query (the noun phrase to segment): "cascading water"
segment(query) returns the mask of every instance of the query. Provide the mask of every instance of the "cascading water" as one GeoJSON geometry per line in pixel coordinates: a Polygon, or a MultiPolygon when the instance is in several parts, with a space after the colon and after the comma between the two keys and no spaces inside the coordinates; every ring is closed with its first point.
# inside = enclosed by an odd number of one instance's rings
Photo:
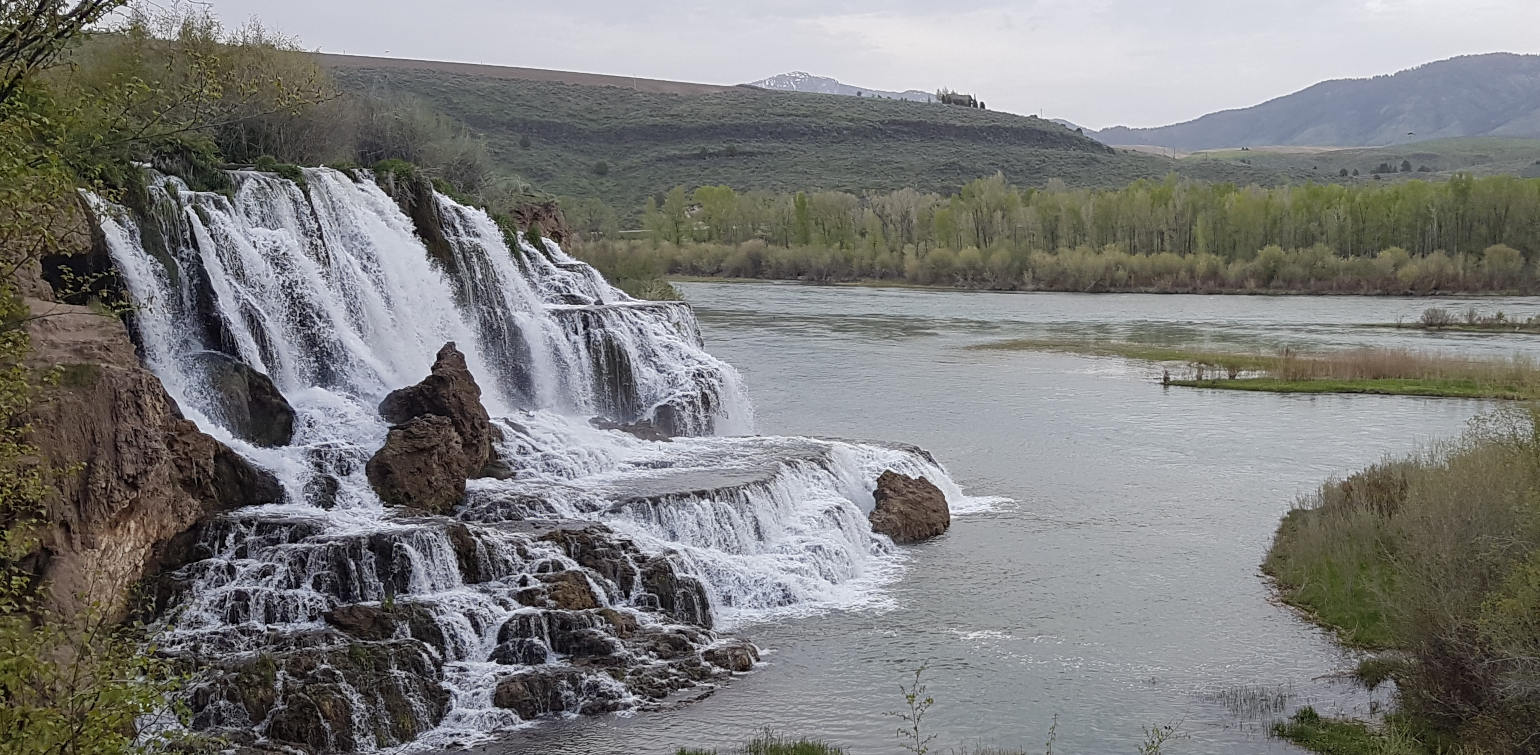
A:
{"type": "Polygon", "coordinates": [[[918,449],[800,438],[724,436],[752,431],[751,412],[732,368],[706,354],[688,306],[632,300],[553,244],[508,236],[484,213],[432,193],[440,248],[423,241],[412,219],[369,177],[311,168],[301,184],[264,173],[236,172],[234,196],[192,191],[175,178],[154,177],[149,211],[137,214],[91,197],[113,258],[138,308],[135,323],[147,362],[192,419],[281,480],[286,502],[228,512],[203,526],[187,563],[164,577],[159,592],[164,651],[206,666],[190,699],[194,726],[241,739],[299,745],[316,751],[435,746],[472,739],[552,713],[590,713],[644,706],[753,663],[752,646],[715,634],[772,615],[878,603],[903,557],[866,522],[875,478],[885,469],[927,477],[942,487],[955,511],[969,503],[938,465],[918,449]],[[390,430],[376,408],[387,392],[419,381],[448,340],[460,345],[500,431],[499,455],[516,470],[513,479],[473,479],[455,516],[431,516],[383,505],[363,470],[390,430]],[[297,412],[293,441],[278,447],[255,446],[231,431],[199,354],[217,350],[269,375],[297,412]],[[645,423],[679,437],[649,441],[589,422],[595,416],[615,427],[645,423]]]}

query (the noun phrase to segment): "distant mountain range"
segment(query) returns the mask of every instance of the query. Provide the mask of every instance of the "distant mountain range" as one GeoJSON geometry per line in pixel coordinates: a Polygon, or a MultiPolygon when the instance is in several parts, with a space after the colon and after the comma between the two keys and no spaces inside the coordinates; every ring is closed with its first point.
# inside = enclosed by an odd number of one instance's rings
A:
{"type": "Polygon", "coordinates": [[[1540,137],[1540,55],[1497,53],[1458,57],[1368,79],[1329,80],[1252,107],[1213,113],[1187,122],[1156,128],[1114,127],[1086,134],[1110,145],[1154,145],[1186,151],[1248,146],[1381,146],[1443,138],[1487,136],[1540,137]]]}
{"type": "Polygon", "coordinates": [[[916,90],[910,90],[899,92],[874,89],[849,85],[830,77],[817,76],[806,72],[796,71],[774,76],[750,83],[749,86],[772,90],[870,97],[926,102],[934,102],[935,98],[934,94],[916,90]]]}

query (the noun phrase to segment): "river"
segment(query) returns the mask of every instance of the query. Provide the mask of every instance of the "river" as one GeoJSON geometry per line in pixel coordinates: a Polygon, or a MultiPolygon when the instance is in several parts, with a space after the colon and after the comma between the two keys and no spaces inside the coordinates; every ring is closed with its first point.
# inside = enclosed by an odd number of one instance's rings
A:
{"type": "Polygon", "coordinates": [[[756,405],[760,432],[908,441],[931,450],[970,494],[1010,499],[956,519],[948,535],[904,550],[901,574],[864,608],[735,627],[767,651],[763,666],[699,702],[664,711],[548,723],[483,748],[492,753],[671,753],[681,745],[730,748],[765,727],[844,745],[852,755],[899,752],[892,713],[903,705],[899,687],[920,665],[934,705],[924,721],[936,752],[983,743],[1041,752],[1052,730],[1055,753],[1132,753],[1145,738],[1145,727],[1172,726],[1169,753],[1261,753],[1297,751],[1265,735],[1269,723],[1300,704],[1358,716],[1387,701],[1330,677],[1355,663],[1321,632],[1275,601],[1259,568],[1280,515],[1323,480],[1457,434],[1486,402],[1375,396],[1292,396],[1161,387],[1158,367],[1122,359],[1053,353],[967,350],[965,346],[1007,338],[1094,337],[1246,348],[1387,345],[1500,354],[1540,347],[1535,336],[1473,336],[1365,327],[1415,318],[1429,305],[1533,315],[1540,307],[1534,299],[1431,300],[1386,298],[1008,294],[731,283],[680,284],[699,314],[708,350],[739,368],[756,405]]]}

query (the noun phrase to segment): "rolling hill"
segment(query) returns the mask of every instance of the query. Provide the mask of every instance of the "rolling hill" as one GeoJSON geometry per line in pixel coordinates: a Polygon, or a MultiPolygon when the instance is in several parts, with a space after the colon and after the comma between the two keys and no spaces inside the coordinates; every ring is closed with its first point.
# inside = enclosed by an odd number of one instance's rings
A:
{"type": "Polygon", "coordinates": [[[1244,146],[1359,146],[1398,145],[1414,141],[1462,137],[1540,137],[1540,55],[1492,54],[1456,57],[1375,78],[1332,80],[1247,108],[1213,113],[1187,122],[1156,128],[1112,127],[1091,135],[1106,143],[1118,145],[1153,145],[1187,151],[1244,146]]]}
{"type": "Polygon", "coordinates": [[[931,103],[935,101],[934,94],[918,90],[895,91],[877,90],[846,84],[833,78],[813,75],[805,72],[794,71],[753,82],[747,85],[764,89],[810,93],[873,97],[931,103]]]}
{"type": "Polygon", "coordinates": [[[1328,149],[1310,148],[1256,148],[1201,151],[1182,156],[1179,162],[1187,165],[1216,161],[1242,163],[1262,170],[1292,175],[1312,174],[1317,180],[1347,182],[1377,180],[1441,179],[1457,174],[1480,176],[1511,175],[1528,178],[1540,178],[1540,139],[1484,137],[1433,140],[1385,147],[1328,149]],[[1376,176],[1373,172],[1389,165],[1397,172],[1376,176]],[[1411,171],[1399,172],[1402,166],[1411,167],[1411,171]],[[1339,176],[1345,170],[1350,176],[1339,176]]]}
{"type": "Polygon", "coordinates": [[[1230,160],[1192,163],[1114,149],[1049,121],[991,111],[906,101],[715,86],[539,70],[324,55],[321,60],[345,89],[389,96],[397,94],[419,97],[483,135],[498,165],[553,194],[600,198],[624,214],[636,213],[648,197],[677,185],[725,184],[738,189],[880,191],[913,188],[924,191],[953,191],[965,182],[1000,171],[1018,185],[1041,185],[1057,177],[1072,186],[1110,186],[1178,171],[1203,179],[1272,183],[1294,177],[1230,160]]]}

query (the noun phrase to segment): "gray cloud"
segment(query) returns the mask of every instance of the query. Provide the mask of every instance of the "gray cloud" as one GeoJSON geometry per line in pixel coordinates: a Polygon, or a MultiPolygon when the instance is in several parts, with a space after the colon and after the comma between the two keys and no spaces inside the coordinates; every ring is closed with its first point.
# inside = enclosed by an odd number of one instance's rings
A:
{"type": "Polygon", "coordinates": [[[716,83],[739,83],[790,70],[807,70],[871,88],[894,89],[950,87],[979,93],[993,108],[1067,118],[1088,125],[1161,125],[1225,108],[1244,107],[1328,78],[1382,74],[1453,55],[1497,51],[1540,52],[1540,4],[1530,0],[1181,0],[1066,0],[923,2],[916,0],[790,0],[774,3],[692,0],[646,3],[618,0],[537,3],[479,0],[209,0],[215,13],[232,25],[254,16],[320,50],[601,72],[716,83]]]}

